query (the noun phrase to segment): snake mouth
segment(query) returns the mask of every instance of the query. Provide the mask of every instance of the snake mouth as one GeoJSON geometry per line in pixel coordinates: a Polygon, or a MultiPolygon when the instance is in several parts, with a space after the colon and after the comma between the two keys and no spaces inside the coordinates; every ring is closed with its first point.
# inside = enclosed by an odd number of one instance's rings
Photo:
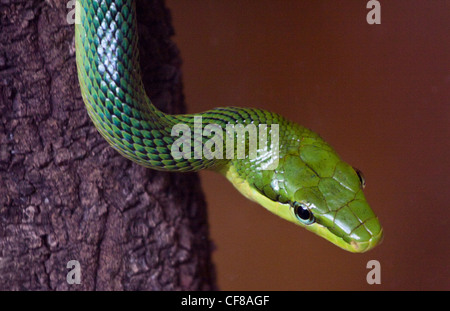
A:
{"type": "Polygon", "coordinates": [[[383,239],[383,229],[380,227],[379,231],[372,235],[366,240],[359,240],[352,239],[348,237],[341,236],[332,231],[328,228],[318,223],[313,224],[305,227],[307,229],[313,232],[329,241],[344,250],[354,253],[361,253],[366,252],[372,249],[380,243],[383,239]]]}
{"type": "Polygon", "coordinates": [[[379,232],[371,237],[368,241],[362,241],[358,242],[356,241],[352,241],[348,244],[350,248],[349,250],[352,252],[358,253],[362,253],[370,250],[382,242],[384,236],[382,227],[379,232]]]}

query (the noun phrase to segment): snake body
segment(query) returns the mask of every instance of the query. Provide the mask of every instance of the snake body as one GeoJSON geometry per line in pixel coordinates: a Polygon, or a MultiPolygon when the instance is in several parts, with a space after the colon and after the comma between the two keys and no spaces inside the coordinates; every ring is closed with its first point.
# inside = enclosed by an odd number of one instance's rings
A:
{"type": "MultiPolygon", "coordinates": [[[[146,167],[157,170],[185,172],[209,169],[223,174],[244,195],[279,216],[318,234],[341,248],[353,252],[363,252],[372,248],[382,240],[383,232],[379,222],[366,200],[362,190],[364,181],[360,172],[341,160],[331,146],[315,133],[274,113],[259,109],[229,107],[213,109],[203,113],[178,115],[165,114],[153,105],[144,90],[139,63],[138,40],[135,3],[131,0],[78,0],[77,5],[78,23],[75,27],[76,59],[80,89],[89,115],[98,130],[111,146],[128,159],[146,167]],[[273,130],[272,126],[277,125],[279,146],[276,154],[271,148],[259,146],[256,155],[249,156],[248,136],[240,136],[247,152],[243,158],[222,156],[212,157],[196,154],[197,147],[208,143],[209,137],[203,136],[192,139],[191,152],[181,157],[172,152],[177,136],[172,134],[176,124],[183,124],[186,128],[195,132],[198,118],[201,117],[201,131],[210,123],[223,130],[230,125],[264,125],[273,130]],[[262,167],[275,162],[277,166],[269,170],[262,167]]],[[[240,137],[234,136],[237,144],[240,137]]]]}

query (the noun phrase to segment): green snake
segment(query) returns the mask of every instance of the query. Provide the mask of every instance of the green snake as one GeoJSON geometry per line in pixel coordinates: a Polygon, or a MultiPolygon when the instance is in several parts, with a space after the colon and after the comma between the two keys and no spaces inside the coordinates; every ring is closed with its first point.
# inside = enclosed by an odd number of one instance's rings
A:
{"type": "Polygon", "coordinates": [[[364,252],[374,247],[382,240],[383,232],[378,219],[368,204],[363,193],[364,179],[361,172],[341,160],[331,146],[315,133],[277,114],[258,109],[230,107],[216,108],[199,114],[170,115],[158,110],[151,102],[144,90],[139,63],[137,25],[135,3],[131,0],[78,0],[77,5],[78,22],[75,26],[76,59],[79,82],[83,99],[90,117],[98,130],[114,149],[127,158],[139,164],[152,169],[175,172],[190,172],[208,168],[225,176],[243,195],[281,217],[313,232],[340,247],[351,252],[364,252]],[[218,145],[213,144],[214,154],[201,154],[201,147],[211,141],[211,135],[191,135],[180,141],[180,133],[173,133],[177,125],[183,125],[182,129],[196,131],[201,116],[200,131],[206,130],[207,125],[214,125],[215,132],[222,128],[224,135],[213,136],[229,140],[233,147],[243,142],[244,156],[238,157],[235,150],[225,158],[218,145]],[[278,130],[276,136],[266,135],[267,144],[259,144],[255,153],[250,152],[250,132],[242,134],[225,131],[229,125],[252,126],[265,126],[271,134],[278,130]],[[278,141],[278,148],[268,148],[278,141]],[[179,150],[180,155],[172,150],[179,150]]]}

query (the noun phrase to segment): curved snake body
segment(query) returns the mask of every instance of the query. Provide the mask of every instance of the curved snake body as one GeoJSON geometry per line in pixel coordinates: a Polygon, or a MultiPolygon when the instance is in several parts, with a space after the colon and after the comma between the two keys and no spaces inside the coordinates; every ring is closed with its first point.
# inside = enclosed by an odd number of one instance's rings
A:
{"type": "MultiPolygon", "coordinates": [[[[80,23],[76,25],[76,57],[80,87],[89,115],[99,132],[116,150],[129,159],[152,169],[183,172],[210,169],[225,175],[242,194],[283,218],[316,233],[340,247],[352,252],[363,252],[372,248],[382,240],[382,229],[377,218],[367,203],[362,190],[363,183],[362,174],[340,159],[332,148],[315,133],[274,113],[258,109],[229,107],[217,108],[198,114],[172,115],[163,113],[152,105],[144,90],[139,63],[136,12],[134,0],[80,0],[76,2],[80,23]],[[172,132],[176,124],[184,124],[189,130],[196,131],[195,122],[201,117],[201,131],[205,130],[207,124],[213,124],[221,128],[227,137],[226,127],[232,125],[265,125],[269,134],[277,125],[279,146],[276,154],[271,148],[259,146],[255,157],[246,154],[244,158],[222,156],[212,157],[195,154],[196,147],[208,144],[209,137],[203,136],[192,139],[191,152],[181,156],[174,156],[172,148],[177,139],[172,132]],[[274,163],[278,164],[273,169],[263,169],[274,163]]],[[[248,138],[232,134],[237,143],[244,143],[246,153],[250,150],[248,138]]]]}

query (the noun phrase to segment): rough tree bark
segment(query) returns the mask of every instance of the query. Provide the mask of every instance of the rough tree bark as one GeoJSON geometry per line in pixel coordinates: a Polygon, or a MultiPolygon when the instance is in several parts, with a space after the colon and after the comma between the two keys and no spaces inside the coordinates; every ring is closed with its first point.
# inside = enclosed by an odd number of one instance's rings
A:
{"type": "MultiPolygon", "coordinates": [[[[80,94],[76,72],[74,42],[74,27],[66,22],[68,0],[1,0],[0,5],[0,285],[1,290],[205,290],[215,289],[215,275],[211,259],[205,203],[197,174],[169,174],[145,169],[123,158],[111,148],[97,132],[88,117],[80,94]],[[67,263],[71,260],[78,260],[81,267],[81,284],[67,284],[66,277],[68,272],[67,263]]],[[[170,113],[184,113],[179,52],[170,38],[173,34],[169,13],[162,0],[138,1],[141,61],[145,75],[144,82],[155,105],[170,113]]]]}

